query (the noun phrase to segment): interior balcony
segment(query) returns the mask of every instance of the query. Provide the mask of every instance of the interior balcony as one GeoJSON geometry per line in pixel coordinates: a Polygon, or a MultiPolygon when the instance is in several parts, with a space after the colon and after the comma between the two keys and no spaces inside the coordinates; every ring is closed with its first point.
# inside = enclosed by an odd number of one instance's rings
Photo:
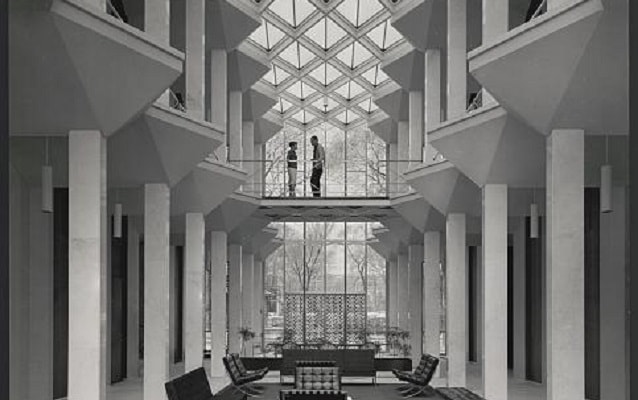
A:
{"type": "Polygon", "coordinates": [[[144,114],[123,128],[108,140],[107,177],[110,187],[133,187],[152,182],[163,182],[173,187],[187,175],[215,149],[223,143],[225,128],[208,122],[191,118],[187,113],[170,107],[157,101],[144,114]]]}
{"type": "Polygon", "coordinates": [[[479,187],[471,180],[462,173],[449,161],[445,161],[436,164],[426,165],[412,169],[405,173],[405,179],[415,190],[423,196],[425,200],[429,203],[443,215],[447,215],[450,213],[464,213],[474,216],[481,216],[481,195],[479,187]]]}
{"type": "Polygon", "coordinates": [[[427,231],[443,231],[445,226],[445,217],[422,197],[422,195],[413,192],[392,199],[393,208],[402,216],[405,221],[420,232],[423,233],[427,231]]]}
{"type": "Polygon", "coordinates": [[[427,49],[445,48],[447,36],[447,23],[446,0],[420,0],[420,1],[401,2],[392,19],[392,26],[400,32],[410,43],[413,46],[421,52],[423,52],[427,49]]]}
{"type": "Polygon", "coordinates": [[[9,47],[10,95],[11,112],[10,131],[12,135],[59,135],[75,129],[99,129],[104,135],[111,135],[149,106],[182,72],[184,55],[140,30],[108,14],[106,9],[100,9],[89,2],[78,0],[19,0],[10,3],[9,47]]]}
{"type": "Polygon", "coordinates": [[[259,200],[252,196],[236,191],[228,197],[218,206],[205,217],[206,230],[230,232],[237,227],[247,219],[253,215],[260,205],[259,200]]]}
{"type": "Polygon", "coordinates": [[[496,99],[508,111],[519,117],[539,132],[546,135],[556,128],[571,128],[584,129],[589,134],[628,133],[628,26],[627,15],[628,0],[575,0],[565,2],[533,18],[491,42],[486,43],[469,53],[469,69],[472,74],[496,99]]]}
{"type": "Polygon", "coordinates": [[[461,118],[445,122],[428,132],[429,142],[436,149],[460,171],[480,187],[490,183],[507,184],[514,187],[538,187],[544,185],[546,147],[544,138],[527,125],[521,122],[496,103],[491,103],[466,114],[461,118]]]}

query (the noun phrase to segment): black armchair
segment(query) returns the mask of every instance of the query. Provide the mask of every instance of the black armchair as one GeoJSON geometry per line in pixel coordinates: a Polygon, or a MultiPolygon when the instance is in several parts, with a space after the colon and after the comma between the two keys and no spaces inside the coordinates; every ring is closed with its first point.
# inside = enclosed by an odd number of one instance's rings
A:
{"type": "Polygon", "coordinates": [[[250,386],[250,384],[263,378],[263,376],[259,374],[246,375],[242,375],[233,359],[232,355],[225,355],[222,360],[227,373],[231,379],[231,383],[234,389],[250,397],[260,397],[261,392],[250,386]]]}
{"type": "Polygon", "coordinates": [[[404,396],[404,398],[410,398],[433,390],[430,386],[430,382],[439,363],[439,359],[429,354],[423,354],[419,364],[412,373],[395,370],[392,371],[395,376],[400,380],[408,384],[399,389],[404,396]]]}

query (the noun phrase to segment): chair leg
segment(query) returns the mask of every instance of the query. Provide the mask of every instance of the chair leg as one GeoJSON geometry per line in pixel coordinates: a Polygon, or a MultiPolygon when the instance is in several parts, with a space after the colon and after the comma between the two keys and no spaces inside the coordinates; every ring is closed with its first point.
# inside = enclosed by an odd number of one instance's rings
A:
{"type": "MultiPolygon", "coordinates": [[[[403,398],[405,399],[414,397],[423,393],[427,391],[427,386],[423,386],[419,388],[415,392],[408,394],[404,395],[403,398]]],[[[415,389],[417,389],[416,387],[415,389]]]]}
{"type": "Polygon", "coordinates": [[[238,391],[245,395],[249,397],[253,397],[258,398],[262,397],[261,394],[262,393],[256,393],[251,391],[247,388],[244,386],[234,386],[238,391]]]}

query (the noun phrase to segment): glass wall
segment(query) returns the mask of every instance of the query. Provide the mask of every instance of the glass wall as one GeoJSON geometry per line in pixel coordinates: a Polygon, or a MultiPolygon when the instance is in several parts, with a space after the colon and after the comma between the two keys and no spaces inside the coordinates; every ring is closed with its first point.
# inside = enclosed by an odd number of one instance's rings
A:
{"type": "Polygon", "coordinates": [[[284,243],[265,261],[265,293],[266,303],[264,339],[267,353],[278,354],[284,343],[306,346],[349,346],[358,347],[385,342],[386,318],[386,293],[385,260],[369,246],[368,241],[374,223],[356,222],[289,222],[273,224],[279,230],[278,239],[284,243]]]}
{"type": "Polygon", "coordinates": [[[296,183],[296,197],[311,196],[310,179],[312,168],[313,148],[310,142],[310,136],[317,135],[320,144],[324,147],[326,158],[321,184],[323,197],[387,197],[386,176],[386,143],[369,130],[361,127],[349,130],[340,129],[329,123],[325,123],[306,131],[289,124],[267,142],[265,158],[265,182],[264,193],[266,197],[279,197],[288,196],[288,182],[286,158],[289,142],[294,141],[298,143],[297,155],[299,160],[296,183]]]}

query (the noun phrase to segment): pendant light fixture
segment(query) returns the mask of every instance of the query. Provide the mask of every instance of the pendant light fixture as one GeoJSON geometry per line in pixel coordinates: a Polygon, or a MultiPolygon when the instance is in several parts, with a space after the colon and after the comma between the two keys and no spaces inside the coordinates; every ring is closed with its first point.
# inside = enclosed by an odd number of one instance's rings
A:
{"type": "Polygon", "coordinates": [[[601,176],[600,199],[600,209],[602,213],[608,213],[613,211],[612,206],[612,167],[609,163],[609,134],[606,137],[606,149],[605,164],[601,166],[601,176]]]}
{"type": "Polygon", "coordinates": [[[539,223],[538,206],[535,200],[535,189],[531,189],[533,190],[533,200],[530,206],[530,230],[529,234],[530,238],[535,239],[539,237],[539,223]]]}
{"type": "Polygon", "coordinates": [[[49,213],[53,213],[53,191],[52,172],[52,168],[50,164],[49,155],[49,139],[47,136],[45,139],[45,163],[42,167],[41,175],[42,181],[42,191],[41,208],[42,212],[49,213]]]}

